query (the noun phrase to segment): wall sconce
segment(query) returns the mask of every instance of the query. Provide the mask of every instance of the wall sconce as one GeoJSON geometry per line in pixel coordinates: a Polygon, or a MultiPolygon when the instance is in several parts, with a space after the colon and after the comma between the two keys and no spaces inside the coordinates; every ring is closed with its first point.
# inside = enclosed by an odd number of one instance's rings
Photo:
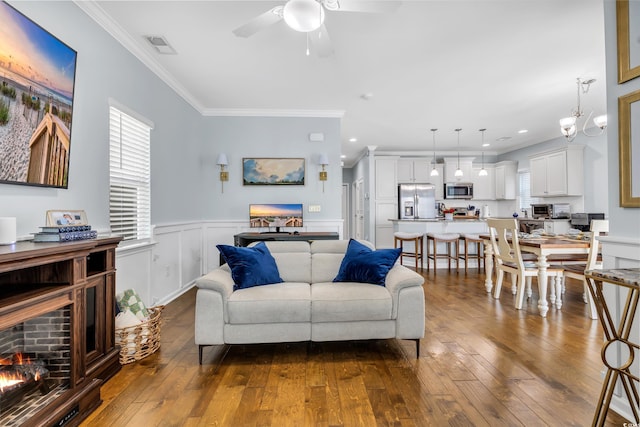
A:
{"type": "Polygon", "coordinates": [[[220,166],[220,173],[219,178],[221,182],[222,193],[224,193],[224,182],[229,180],[228,179],[228,171],[225,170],[225,168],[228,164],[228,160],[226,154],[222,153],[220,153],[216,164],[220,166]]]}
{"type": "Polygon", "coordinates": [[[323,185],[323,193],[324,191],[324,184],[328,177],[325,168],[329,163],[328,157],[326,153],[324,153],[319,156],[318,164],[322,166],[322,169],[319,174],[319,180],[322,181],[323,185]]]}

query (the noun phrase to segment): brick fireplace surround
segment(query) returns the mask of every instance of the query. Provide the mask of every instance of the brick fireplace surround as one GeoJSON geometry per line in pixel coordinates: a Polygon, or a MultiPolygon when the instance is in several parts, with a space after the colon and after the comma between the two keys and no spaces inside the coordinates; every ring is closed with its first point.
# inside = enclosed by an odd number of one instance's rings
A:
{"type": "Polygon", "coordinates": [[[47,381],[48,393],[35,391],[18,404],[10,408],[0,407],[0,425],[43,426],[76,426],[101,403],[100,390],[101,384],[120,370],[114,332],[115,264],[115,249],[121,238],[101,238],[93,240],[64,243],[42,243],[22,242],[7,246],[0,246],[0,357],[20,352],[43,362],[49,373],[47,381]]]}

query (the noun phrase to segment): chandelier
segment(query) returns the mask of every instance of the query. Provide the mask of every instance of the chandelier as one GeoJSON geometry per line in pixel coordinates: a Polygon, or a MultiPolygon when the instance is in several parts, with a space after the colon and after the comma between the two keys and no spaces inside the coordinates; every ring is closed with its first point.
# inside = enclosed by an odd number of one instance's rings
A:
{"type": "MultiPolygon", "coordinates": [[[[577,86],[577,107],[572,110],[570,117],[563,118],[559,121],[561,129],[561,133],[565,136],[568,142],[573,141],[577,135],[577,120],[585,116],[585,114],[581,107],[580,94],[587,94],[591,85],[597,80],[593,79],[589,79],[584,81],[578,77],[576,82],[577,86]]],[[[606,128],[607,124],[607,118],[606,114],[597,116],[593,118],[593,122],[600,130],[600,132],[593,134],[588,133],[586,129],[589,120],[593,114],[592,110],[585,120],[582,127],[582,132],[585,136],[592,137],[598,136],[602,134],[606,128]]]]}

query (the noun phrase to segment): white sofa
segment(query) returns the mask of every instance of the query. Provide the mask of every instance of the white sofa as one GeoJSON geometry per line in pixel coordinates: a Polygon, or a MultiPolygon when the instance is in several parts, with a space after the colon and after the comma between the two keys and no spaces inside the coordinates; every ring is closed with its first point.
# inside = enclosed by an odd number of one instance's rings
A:
{"type": "MultiPolygon", "coordinates": [[[[393,266],[386,276],[385,286],[350,282],[331,282],[338,272],[348,244],[348,240],[320,240],[312,242],[292,241],[271,241],[266,243],[276,263],[282,283],[258,286],[234,291],[234,282],[227,263],[196,280],[197,292],[195,315],[195,342],[199,347],[199,362],[202,363],[203,347],[212,345],[312,341],[332,341],[397,338],[415,340],[417,357],[419,357],[419,342],[424,335],[425,305],[422,276],[398,263],[393,266]]],[[[370,242],[359,241],[372,249],[370,242]]]]}

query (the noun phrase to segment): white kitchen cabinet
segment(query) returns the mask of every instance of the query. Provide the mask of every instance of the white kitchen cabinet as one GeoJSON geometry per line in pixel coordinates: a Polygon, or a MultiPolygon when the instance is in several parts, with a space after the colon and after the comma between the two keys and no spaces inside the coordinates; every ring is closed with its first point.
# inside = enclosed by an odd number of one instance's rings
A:
{"type": "Polygon", "coordinates": [[[375,200],[396,200],[397,196],[396,167],[397,158],[393,157],[387,158],[375,158],[375,200]]]}
{"type": "Polygon", "coordinates": [[[473,158],[467,157],[458,159],[456,156],[451,158],[444,158],[445,183],[468,183],[473,182],[472,176],[473,170],[472,164],[473,158]],[[456,177],[455,172],[458,167],[458,162],[459,166],[463,173],[463,177],[456,177]]]}
{"type": "Polygon", "coordinates": [[[484,168],[487,173],[487,176],[479,176],[479,172],[483,168],[479,167],[474,167],[472,173],[472,181],[474,185],[473,192],[473,200],[496,200],[495,170],[494,166],[485,164],[484,168]]]}
{"type": "Polygon", "coordinates": [[[397,164],[397,183],[424,183],[429,182],[430,174],[432,168],[431,159],[426,159],[398,159],[397,164]]]}
{"type": "Polygon", "coordinates": [[[517,163],[513,161],[504,161],[495,164],[495,200],[513,200],[516,198],[517,190],[517,163]]]}
{"type": "Polygon", "coordinates": [[[581,196],[583,193],[583,184],[584,180],[583,167],[583,145],[570,145],[563,149],[531,156],[529,160],[531,185],[531,196],[536,197],[575,196],[581,196]]]}

